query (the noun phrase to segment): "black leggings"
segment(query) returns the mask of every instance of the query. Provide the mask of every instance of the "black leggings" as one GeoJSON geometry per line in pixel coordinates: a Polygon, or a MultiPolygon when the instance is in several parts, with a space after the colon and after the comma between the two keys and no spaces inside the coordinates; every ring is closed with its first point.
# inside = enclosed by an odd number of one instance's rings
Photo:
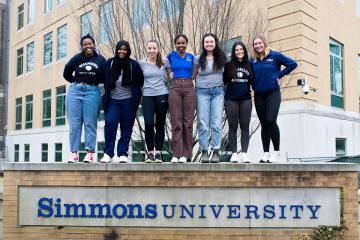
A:
{"type": "Polygon", "coordinates": [[[261,124],[261,135],[263,147],[264,152],[269,152],[270,140],[271,139],[275,151],[279,151],[280,141],[280,133],[279,128],[276,122],[279,111],[281,100],[281,94],[279,90],[273,92],[261,93],[255,92],[255,106],[257,114],[261,124]]]}
{"type": "Polygon", "coordinates": [[[247,152],[249,143],[249,126],[251,117],[252,105],[251,99],[240,101],[226,100],[225,105],[226,114],[228,119],[229,128],[229,132],[228,136],[229,140],[229,146],[232,153],[237,153],[237,129],[240,122],[241,136],[241,144],[242,152],[247,152]]]}
{"type": "Polygon", "coordinates": [[[160,151],[162,150],[165,136],[165,126],[166,116],[168,108],[168,94],[163,95],[155,96],[144,96],[142,101],[143,113],[145,125],[145,139],[148,151],[153,151],[155,144],[155,149],[160,151]],[[156,135],[155,137],[154,125],[156,129],[156,135]],[[155,114],[156,122],[155,124],[154,113],[155,114]]]}

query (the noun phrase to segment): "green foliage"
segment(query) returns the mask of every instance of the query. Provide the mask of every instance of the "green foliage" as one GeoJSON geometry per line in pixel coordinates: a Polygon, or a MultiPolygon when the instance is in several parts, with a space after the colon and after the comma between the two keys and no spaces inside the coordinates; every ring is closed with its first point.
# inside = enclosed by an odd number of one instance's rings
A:
{"type": "Polygon", "coordinates": [[[330,240],[343,239],[343,236],[346,229],[347,231],[343,217],[344,211],[344,195],[343,188],[341,188],[340,193],[340,226],[327,226],[321,225],[314,229],[311,233],[307,233],[301,234],[299,238],[296,239],[298,240],[330,240]]]}

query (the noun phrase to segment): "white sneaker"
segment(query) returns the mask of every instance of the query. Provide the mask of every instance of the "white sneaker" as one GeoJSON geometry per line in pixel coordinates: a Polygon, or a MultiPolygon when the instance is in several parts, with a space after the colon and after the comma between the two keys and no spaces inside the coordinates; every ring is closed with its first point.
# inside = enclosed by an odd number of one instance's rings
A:
{"type": "Polygon", "coordinates": [[[265,163],[269,161],[270,156],[269,152],[265,152],[263,156],[261,158],[259,162],[261,163],[265,163]]]}
{"type": "Polygon", "coordinates": [[[237,153],[233,153],[230,159],[230,162],[233,163],[239,163],[238,154],[237,153]]]}
{"type": "Polygon", "coordinates": [[[251,163],[251,161],[247,154],[248,153],[242,152],[241,155],[241,162],[244,163],[251,163]]]}
{"type": "Polygon", "coordinates": [[[271,163],[276,163],[280,162],[280,152],[278,151],[276,151],[269,157],[268,162],[271,163]]]}
{"type": "Polygon", "coordinates": [[[180,163],[187,163],[187,159],[184,157],[180,157],[178,161],[180,163]]]}
{"type": "Polygon", "coordinates": [[[120,163],[130,163],[130,159],[126,156],[121,156],[118,158],[119,162],[120,163]]]}
{"type": "Polygon", "coordinates": [[[178,158],[174,156],[173,158],[172,156],[171,163],[178,163],[179,162],[179,158],[178,158]]]}
{"type": "Polygon", "coordinates": [[[108,156],[105,152],[101,160],[99,161],[102,163],[109,163],[113,160],[112,159],[109,155],[108,156]]]}
{"type": "Polygon", "coordinates": [[[72,153],[71,157],[69,158],[67,162],[70,163],[75,163],[79,161],[78,154],[76,153],[72,153]]]}

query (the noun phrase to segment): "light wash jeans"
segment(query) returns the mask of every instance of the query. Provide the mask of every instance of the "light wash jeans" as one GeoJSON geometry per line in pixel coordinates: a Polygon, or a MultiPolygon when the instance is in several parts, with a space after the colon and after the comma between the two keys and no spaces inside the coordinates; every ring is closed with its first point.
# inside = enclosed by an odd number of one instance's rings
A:
{"type": "Polygon", "coordinates": [[[85,150],[95,151],[96,142],[97,120],[100,112],[101,104],[101,94],[99,86],[92,85],[80,84],[72,83],[69,88],[66,98],[66,108],[69,125],[70,132],[69,136],[70,142],[70,152],[78,152],[80,148],[81,135],[82,131],[82,126],[84,123],[85,137],[85,150]]]}
{"type": "Polygon", "coordinates": [[[210,142],[210,147],[213,149],[220,149],[221,143],[222,129],[221,124],[222,120],[222,116],[224,105],[224,89],[222,85],[217,87],[205,88],[196,88],[196,107],[197,113],[198,131],[200,150],[207,150],[209,145],[209,137],[211,137],[210,142]]]}

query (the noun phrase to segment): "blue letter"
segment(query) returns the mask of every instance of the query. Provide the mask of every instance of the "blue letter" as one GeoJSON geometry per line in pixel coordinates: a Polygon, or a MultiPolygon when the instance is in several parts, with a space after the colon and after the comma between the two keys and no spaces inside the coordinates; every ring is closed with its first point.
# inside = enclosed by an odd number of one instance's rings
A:
{"type": "Polygon", "coordinates": [[[217,213],[215,210],[216,205],[208,205],[210,206],[215,217],[217,219],[221,211],[224,206],[225,205],[217,205],[218,209],[217,213]]]}
{"type": "Polygon", "coordinates": [[[186,218],[184,213],[186,212],[189,216],[191,218],[193,218],[194,213],[194,209],[195,205],[189,205],[191,208],[191,210],[188,209],[186,205],[179,205],[181,209],[181,213],[180,218],[186,218]]]}
{"type": "Polygon", "coordinates": [[[142,206],[139,204],[128,204],[127,206],[129,209],[129,213],[127,217],[128,218],[144,218],[144,216],[142,212],[142,206]],[[137,209],[137,213],[136,217],[134,214],[136,208],[137,209]]]}
{"type": "Polygon", "coordinates": [[[59,198],[56,199],[56,204],[53,205],[56,207],[56,213],[54,217],[56,218],[60,218],[64,216],[61,214],[61,199],[59,198]]]}
{"type": "Polygon", "coordinates": [[[314,205],[316,206],[312,205],[307,205],[307,208],[311,211],[312,215],[310,218],[311,219],[317,219],[318,217],[316,215],[317,210],[322,206],[320,205],[314,205]],[[315,209],[312,208],[315,207],[315,209]]]}
{"type": "Polygon", "coordinates": [[[264,219],[273,219],[275,216],[275,210],[274,212],[275,206],[273,205],[265,205],[264,207],[264,211],[263,215],[264,219]],[[271,215],[268,215],[269,214],[271,215]]]}
{"type": "Polygon", "coordinates": [[[176,205],[170,205],[171,206],[172,212],[171,216],[168,216],[167,213],[166,208],[167,210],[167,206],[170,206],[168,205],[162,205],[163,209],[163,214],[165,218],[173,218],[174,216],[175,209],[176,205]]]}
{"type": "Polygon", "coordinates": [[[201,213],[199,217],[200,218],[206,218],[205,213],[205,211],[206,205],[199,205],[201,213]]]}
{"type": "Polygon", "coordinates": [[[227,218],[229,219],[230,218],[240,218],[240,205],[227,205],[228,209],[229,209],[229,213],[227,218]]]}
{"type": "Polygon", "coordinates": [[[78,218],[79,216],[79,208],[81,208],[81,216],[82,218],[86,218],[87,217],[86,212],[86,208],[85,204],[78,204],[72,203],[74,204],[64,204],[64,205],[66,212],[64,216],[66,218],[78,218]],[[71,209],[73,209],[73,215],[71,215],[71,209]]]}
{"type": "Polygon", "coordinates": [[[127,209],[125,205],[121,204],[116,204],[113,208],[112,210],[113,214],[116,218],[120,218],[120,219],[125,217],[127,214],[127,209]],[[117,210],[119,208],[123,209],[122,210],[122,214],[120,215],[118,215],[117,210]]]}
{"type": "Polygon", "coordinates": [[[51,217],[53,214],[52,202],[52,198],[40,198],[38,202],[38,217],[42,217],[47,218],[51,217]],[[49,212],[47,213],[43,213],[42,210],[49,212]]]}
{"type": "Polygon", "coordinates": [[[258,211],[258,207],[254,205],[245,205],[246,210],[247,208],[247,213],[245,218],[247,219],[251,219],[253,218],[249,215],[252,213],[254,214],[255,219],[257,219],[261,216],[256,212],[258,211]],[[250,209],[253,208],[253,210],[250,209]]]}
{"type": "Polygon", "coordinates": [[[89,208],[90,206],[90,213],[89,218],[112,218],[111,212],[111,208],[109,204],[88,204],[89,208]],[[103,211],[105,207],[106,211],[106,215],[104,217],[103,211]],[[97,209],[98,214],[96,216],[95,211],[97,209]]]}
{"type": "Polygon", "coordinates": [[[286,205],[279,205],[279,206],[281,209],[281,217],[280,215],[279,219],[286,219],[285,212],[286,205]]]}
{"type": "Polygon", "coordinates": [[[157,217],[157,213],[156,208],[157,210],[157,205],[155,204],[147,204],[145,207],[145,218],[153,219],[157,217]]]}
{"type": "Polygon", "coordinates": [[[293,219],[300,219],[301,217],[299,215],[299,208],[302,212],[303,210],[303,206],[301,205],[292,205],[290,206],[290,210],[291,212],[294,207],[295,209],[295,217],[294,215],[293,219]]]}

